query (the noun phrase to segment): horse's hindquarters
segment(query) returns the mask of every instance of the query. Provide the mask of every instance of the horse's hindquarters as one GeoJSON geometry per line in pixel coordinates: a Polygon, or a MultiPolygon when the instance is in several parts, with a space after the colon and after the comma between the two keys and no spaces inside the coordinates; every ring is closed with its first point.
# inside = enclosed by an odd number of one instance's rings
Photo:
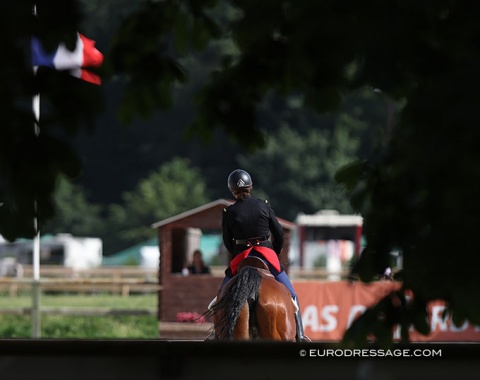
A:
{"type": "Polygon", "coordinates": [[[246,266],[239,271],[222,289],[219,293],[217,302],[212,306],[215,334],[218,339],[248,339],[257,338],[272,340],[278,340],[295,341],[296,329],[294,311],[294,307],[290,293],[286,287],[275,279],[271,274],[257,268],[246,266]]]}

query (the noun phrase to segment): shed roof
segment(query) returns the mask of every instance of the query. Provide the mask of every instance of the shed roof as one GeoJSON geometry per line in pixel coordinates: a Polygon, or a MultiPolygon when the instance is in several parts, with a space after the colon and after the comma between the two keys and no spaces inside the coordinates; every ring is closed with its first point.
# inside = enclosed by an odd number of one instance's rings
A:
{"type": "MultiPolygon", "coordinates": [[[[191,227],[208,228],[217,228],[221,227],[221,221],[220,212],[218,212],[218,218],[216,223],[208,223],[206,219],[198,218],[196,217],[200,215],[210,214],[214,212],[220,211],[224,208],[229,206],[235,202],[232,200],[222,199],[218,199],[203,205],[165,219],[152,224],[151,227],[156,228],[162,227],[174,223],[180,223],[183,221],[191,220],[191,227]]],[[[278,221],[284,229],[291,230],[295,228],[295,224],[277,216],[278,221]]]]}

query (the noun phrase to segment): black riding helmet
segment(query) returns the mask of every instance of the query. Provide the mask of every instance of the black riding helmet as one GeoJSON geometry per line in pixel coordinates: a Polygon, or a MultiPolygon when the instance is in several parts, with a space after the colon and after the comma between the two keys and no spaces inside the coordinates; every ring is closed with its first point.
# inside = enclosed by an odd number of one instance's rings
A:
{"type": "Polygon", "coordinates": [[[247,172],[241,169],[236,169],[229,175],[227,183],[228,183],[228,187],[230,191],[238,191],[238,190],[250,187],[253,185],[251,177],[247,172]]]}

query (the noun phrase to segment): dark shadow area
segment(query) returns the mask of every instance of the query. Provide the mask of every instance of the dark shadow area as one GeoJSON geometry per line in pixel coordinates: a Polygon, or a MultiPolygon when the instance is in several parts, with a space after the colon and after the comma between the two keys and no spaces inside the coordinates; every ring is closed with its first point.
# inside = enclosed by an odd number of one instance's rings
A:
{"type": "Polygon", "coordinates": [[[121,340],[0,340],[0,377],[12,380],[37,379],[54,380],[137,379],[141,380],[160,379],[344,379],[372,380],[405,379],[409,380],[430,378],[443,379],[477,379],[480,372],[480,344],[421,344],[397,345],[388,353],[372,346],[363,351],[341,350],[334,344],[309,343],[168,341],[150,340],[145,341],[121,340]],[[383,354],[387,357],[377,357],[383,354]]]}

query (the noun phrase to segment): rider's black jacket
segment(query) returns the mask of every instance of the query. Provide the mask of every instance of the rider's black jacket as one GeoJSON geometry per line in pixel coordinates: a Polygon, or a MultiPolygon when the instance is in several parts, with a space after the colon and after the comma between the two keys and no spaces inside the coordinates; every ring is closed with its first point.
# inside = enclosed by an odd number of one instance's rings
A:
{"type": "Polygon", "coordinates": [[[259,245],[271,248],[279,255],[283,247],[284,241],[284,232],[273,211],[268,201],[252,198],[248,196],[244,199],[239,199],[233,204],[224,209],[222,222],[223,234],[223,241],[226,248],[234,256],[248,248],[248,246],[245,240],[260,240],[259,245]],[[271,232],[272,242],[268,241],[271,232]]]}

